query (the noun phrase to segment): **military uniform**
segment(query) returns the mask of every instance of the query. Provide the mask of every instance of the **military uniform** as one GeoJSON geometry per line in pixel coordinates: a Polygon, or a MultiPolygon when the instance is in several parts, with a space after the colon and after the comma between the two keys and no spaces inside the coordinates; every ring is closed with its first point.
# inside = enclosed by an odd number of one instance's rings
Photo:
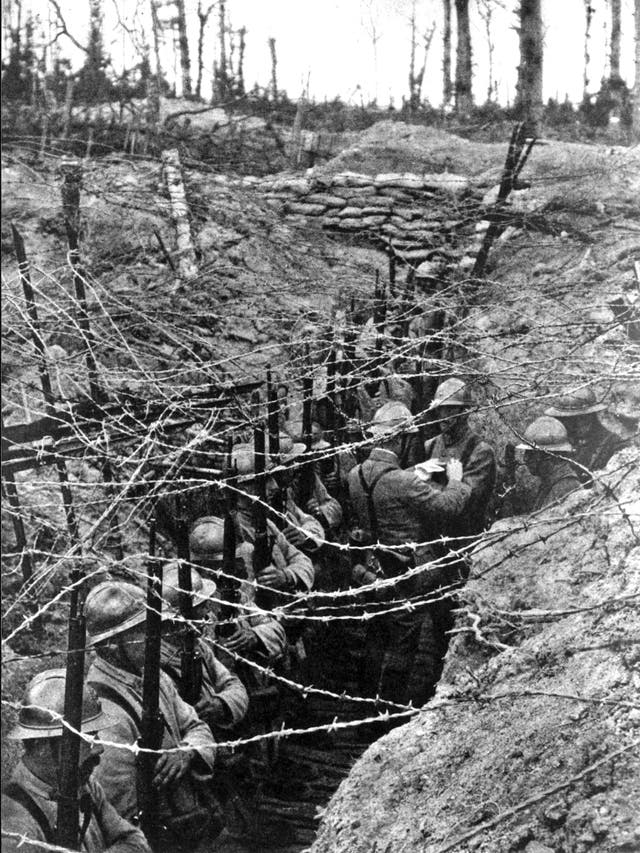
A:
{"type": "MultiPolygon", "coordinates": [[[[485,527],[487,509],[494,490],[496,479],[496,463],[495,452],[492,446],[467,427],[462,436],[453,438],[448,435],[441,434],[425,442],[425,459],[439,459],[443,464],[450,459],[459,459],[463,466],[463,480],[471,489],[471,495],[463,514],[454,520],[452,527],[452,535],[469,536],[480,533],[485,527]]],[[[435,482],[439,482],[437,473],[433,478],[435,482]]]]}
{"type": "MultiPolygon", "coordinates": [[[[197,649],[202,661],[202,681],[200,699],[219,699],[226,709],[225,720],[215,722],[216,728],[230,729],[237,725],[247,713],[249,702],[247,691],[238,676],[228,670],[217,658],[211,645],[203,638],[198,638],[197,649]]],[[[181,677],[181,649],[165,641],[161,648],[161,667],[171,678],[177,686],[181,677]]],[[[208,723],[207,718],[201,717],[208,723]]]]}
{"type": "MultiPolygon", "coordinates": [[[[350,471],[349,484],[352,506],[362,527],[370,531],[372,539],[386,545],[405,545],[409,543],[426,543],[437,538],[449,524],[463,512],[471,493],[471,487],[464,483],[450,483],[445,489],[421,479],[413,470],[402,470],[396,454],[383,448],[374,448],[366,462],[350,471]],[[367,489],[375,509],[376,524],[371,523],[367,489]]],[[[371,621],[372,633],[385,632],[379,686],[379,696],[394,701],[422,705],[430,696],[441,670],[442,646],[435,627],[433,608],[428,607],[412,611],[399,611],[371,621]]],[[[421,596],[440,587],[457,581],[458,577],[445,564],[438,567],[427,567],[424,571],[396,584],[394,591],[395,600],[400,604],[405,597],[421,596]]],[[[422,544],[412,551],[380,558],[387,576],[400,576],[409,568],[434,559],[433,545],[422,544]]]]}
{"type": "MultiPolygon", "coordinates": [[[[58,800],[56,791],[36,776],[20,761],[14,771],[2,799],[2,831],[18,834],[22,837],[47,844],[55,843],[54,832],[57,819],[58,800]]],[[[101,785],[92,778],[79,790],[81,807],[80,820],[82,828],[80,850],[86,853],[150,853],[150,849],[142,832],[122,817],[108,800],[101,785]]],[[[2,840],[2,853],[41,853],[44,847],[4,836],[2,840]]]]}
{"type": "MultiPolygon", "coordinates": [[[[308,592],[313,587],[315,574],[313,565],[309,557],[290,544],[284,535],[269,519],[267,525],[269,534],[273,539],[271,561],[276,567],[284,572],[289,581],[292,591],[308,592]]],[[[238,531],[242,541],[251,544],[255,544],[255,531],[250,513],[244,510],[238,510],[236,515],[238,531]]],[[[315,523],[321,528],[320,522],[315,523]]],[[[324,539],[324,531],[321,535],[324,539]]]]}
{"type": "Polygon", "coordinates": [[[581,484],[572,466],[566,462],[559,460],[554,465],[549,475],[542,477],[531,511],[540,510],[580,488],[581,484]]]}
{"type": "MultiPolygon", "coordinates": [[[[165,722],[161,749],[170,749],[179,746],[191,748],[197,755],[185,777],[169,790],[161,793],[160,811],[163,818],[188,813],[193,807],[193,792],[190,788],[191,775],[205,780],[212,773],[215,757],[215,741],[209,728],[197,715],[193,708],[182,700],[169,676],[160,672],[159,706],[165,722]]],[[[97,657],[89,670],[87,680],[101,699],[105,712],[118,722],[100,734],[101,739],[115,743],[133,745],[139,739],[142,711],[142,678],[97,657]]],[[[136,757],[131,749],[105,745],[105,751],[94,775],[121,816],[131,820],[138,815],[138,803],[136,785],[136,757]]]]}

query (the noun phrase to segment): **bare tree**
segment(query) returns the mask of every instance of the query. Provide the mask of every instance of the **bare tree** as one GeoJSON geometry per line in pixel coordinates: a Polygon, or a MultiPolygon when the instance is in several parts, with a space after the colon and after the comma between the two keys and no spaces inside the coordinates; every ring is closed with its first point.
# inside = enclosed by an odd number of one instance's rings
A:
{"type": "Polygon", "coordinates": [[[455,104],[457,114],[461,116],[469,115],[473,106],[472,85],[472,53],[469,10],[469,0],[455,0],[457,27],[456,75],[455,86],[455,104]]]}
{"type": "Polygon", "coordinates": [[[451,71],[451,0],[443,0],[443,11],[444,15],[443,26],[443,107],[445,107],[450,103],[453,89],[451,71]]]}
{"type": "Polygon", "coordinates": [[[277,69],[276,41],[274,37],[270,37],[268,41],[271,58],[271,85],[272,99],[275,104],[278,100],[277,69]]]}
{"type": "Polygon", "coordinates": [[[192,94],[191,63],[189,51],[186,17],[185,0],[175,0],[176,12],[176,20],[178,32],[178,42],[180,59],[182,82],[182,95],[189,98],[192,94]]]}
{"type": "Polygon", "coordinates": [[[610,0],[611,14],[610,58],[610,81],[620,81],[620,57],[621,35],[621,0],[610,0]]]}
{"type": "Polygon", "coordinates": [[[239,42],[238,51],[238,62],[236,74],[236,88],[239,95],[245,95],[244,66],[244,62],[246,46],[246,27],[242,26],[238,31],[239,42]]]}
{"type": "Polygon", "coordinates": [[[590,48],[591,27],[593,15],[595,10],[591,4],[591,0],[584,0],[585,10],[585,27],[584,50],[583,92],[583,100],[588,97],[589,78],[590,48]]]}
{"type": "Polygon", "coordinates": [[[417,31],[415,10],[416,6],[415,0],[413,0],[411,18],[410,22],[411,30],[410,67],[409,74],[409,110],[412,115],[416,113],[419,108],[421,100],[421,93],[429,50],[435,30],[435,22],[432,26],[423,36],[423,46],[424,50],[423,59],[420,69],[416,71],[417,31]]]}
{"type": "Polygon", "coordinates": [[[640,0],[635,0],[634,5],[635,33],[635,77],[633,91],[632,126],[635,138],[640,140],[640,0]]]}
{"type": "Polygon", "coordinates": [[[205,11],[202,7],[202,0],[198,0],[197,14],[199,23],[198,41],[197,50],[197,77],[195,94],[197,98],[201,98],[202,92],[204,35],[207,23],[210,16],[215,7],[215,3],[210,4],[205,11]]]}
{"type": "Polygon", "coordinates": [[[378,43],[381,37],[380,26],[379,20],[374,10],[374,0],[368,0],[366,7],[366,18],[363,13],[361,18],[363,26],[367,32],[371,41],[373,57],[374,91],[374,99],[377,103],[379,86],[378,71],[378,43]]]}
{"type": "Polygon", "coordinates": [[[541,120],[543,108],[542,92],[543,50],[543,33],[541,9],[541,0],[521,0],[519,14],[520,64],[518,68],[518,77],[516,106],[519,110],[530,134],[536,134],[541,120]]]}
{"type": "Polygon", "coordinates": [[[487,41],[488,55],[488,75],[487,102],[491,101],[494,93],[494,62],[495,44],[493,38],[492,24],[495,5],[494,0],[478,0],[478,12],[484,24],[487,41]]]}

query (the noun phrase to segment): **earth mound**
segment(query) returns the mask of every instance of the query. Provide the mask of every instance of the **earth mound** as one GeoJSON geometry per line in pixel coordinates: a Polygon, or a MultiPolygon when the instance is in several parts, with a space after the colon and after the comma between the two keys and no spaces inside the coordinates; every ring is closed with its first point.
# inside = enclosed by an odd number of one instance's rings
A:
{"type": "Polygon", "coordinates": [[[556,506],[530,517],[497,522],[475,553],[470,582],[461,597],[458,625],[436,697],[416,718],[371,746],[335,795],[326,812],[312,853],[475,851],[479,853],[572,853],[633,851],[640,848],[637,803],[640,799],[640,619],[637,608],[640,591],[640,475],[637,469],[637,448],[630,448],[612,458],[605,476],[590,490],[580,490],[559,510],[556,506]]]}

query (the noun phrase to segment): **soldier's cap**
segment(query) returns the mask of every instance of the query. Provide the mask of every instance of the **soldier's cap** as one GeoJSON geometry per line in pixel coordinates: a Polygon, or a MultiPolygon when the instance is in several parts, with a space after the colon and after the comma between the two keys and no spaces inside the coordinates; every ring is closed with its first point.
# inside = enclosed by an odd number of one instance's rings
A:
{"type": "Polygon", "coordinates": [[[545,415],[557,418],[579,417],[588,414],[600,412],[606,410],[606,405],[597,402],[595,394],[592,388],[588,387],[584,387],[558,397],[553,405],[545,410],[545,415]]]}
{"type": "Polygon", "coordinates": [[[407,406],[400,402],[396,401],[388,401],[377,410],[371,424],[366,430],[368,434],[374,437],[380,437],[397,433],[417,433],[418,429],[414,422],[413,416],[407,406]]]}
{"type": "Polygon", "coordinates": [[[127,582],[110,580],[100,583],[89,592],[86,599],[84,609],[86,621],[87,640],[93,644],[97,644],[109,638],[129,630],[144,623],[146,619],[146,596],[141,588],[127,582]]]}
{"type": "Polygon", "coordinates": [[[541,416],[532,422],[526,429],[523,437],[524,442],[516,445],[516,449],[526,451],[535,450],[559,452],[572,452],[574,449],[569,440],[566,429],[560,421],[550,416],[541,416]]]}
{"type": "Polygon", "coordinates": [[[429,411],[445,407],[468,408],[473,404],[473,399],[469,387],[463,380],[456,378],[450,378],[441,383],[437,388],[433,399],[428,408],[429,411]]]}
{"type": "MultiPolygon", "coordinates": [[[[16,726],[6,736],[12,740],[26,740],[58,737],[62,735],[64,728],[62,721],[64,714],[66,669],[52,669],[41,672],[30,681],[26,689],[21,705],[16,726]]],[[[85,684],[83,688],[82,720],[80,729],[82,733],[91,734],[112,727],[116,722],[113,718],[104,712],[97,694],[90,685],[85,684]]]]}
{"type": "MultiPolygon", "coordinates": [[[[173,561],[165,566],[163,574],[163,596],[162,619],[173,619],[179,611],[181,586],[179,576],[179,561],[173,561]]],[[[214,603],[217,592],[217,584],[212,580],[203,576],[191,566],[191,577],[192,603],[193,607],[208,603],[214,603]]]]}

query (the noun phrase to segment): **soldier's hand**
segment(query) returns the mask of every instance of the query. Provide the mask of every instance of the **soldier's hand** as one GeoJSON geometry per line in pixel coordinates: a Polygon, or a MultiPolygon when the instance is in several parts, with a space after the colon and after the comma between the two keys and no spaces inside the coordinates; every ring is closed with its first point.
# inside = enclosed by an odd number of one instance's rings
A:
{"type": "Polygon", "coordinates": [[[212,697],[201,697],[195,705],[195,709],[199,716],[209,724],[220,724],[225,723],[228,717],[228,709],[224,702],[216,696],[212,697]]]}
{"type": "Polygon", "coordinates": [[[260,584],[270,587],[274,589],[283,590],[290,588],[291,584],[289,579],[285,571],[271,564],[257,576],[257,580],[260,584]]]}
{"type": "Polygon", "coordinates": [[[375,583],[377,579],[375,574],[367,569],[363,564],[358,564],[352,568],[351,578],[353,583],[359,586],[367,586],[375,583]]]}
{"type": "Polygon", "coordinates": [[[311,497],[307,503],[306,507],[306,511],[313,516],[317,516],[320,512],[320,506],[319,502],[315,497],[311,497]]]}
{"type": "Polygon", "coordinates": [[[288,525],[283,531],[284,536],[290,544],[299,549],[303,547],[308,540],[306,534],[298,528],[291,525],[288,525]]]}
{"type": "Polygon", "coordinates": [[[258,639],[254,630],[248,626],[242,624],[237,626],[231,635],[220,640],[221,645],[230,650],[241,654],[249,651],[256,647],[258,643],[258,639]]]}
{"type": "Polygon", "coordinates": [[[463,474],[463,467],[461,462],[456,459],[449,459],[446,464],[446,471],[448,482],[461,482],[463,474]]]}
{"type": "Polygon", "coordinates": [[[194,750],[180,750],[180,751],[165,753],[161,754],[156,764],[154,778],[153,782],[156,787],[165,787],[176,782],[184,776],[188,770],[194,755],[194,750]]]}

